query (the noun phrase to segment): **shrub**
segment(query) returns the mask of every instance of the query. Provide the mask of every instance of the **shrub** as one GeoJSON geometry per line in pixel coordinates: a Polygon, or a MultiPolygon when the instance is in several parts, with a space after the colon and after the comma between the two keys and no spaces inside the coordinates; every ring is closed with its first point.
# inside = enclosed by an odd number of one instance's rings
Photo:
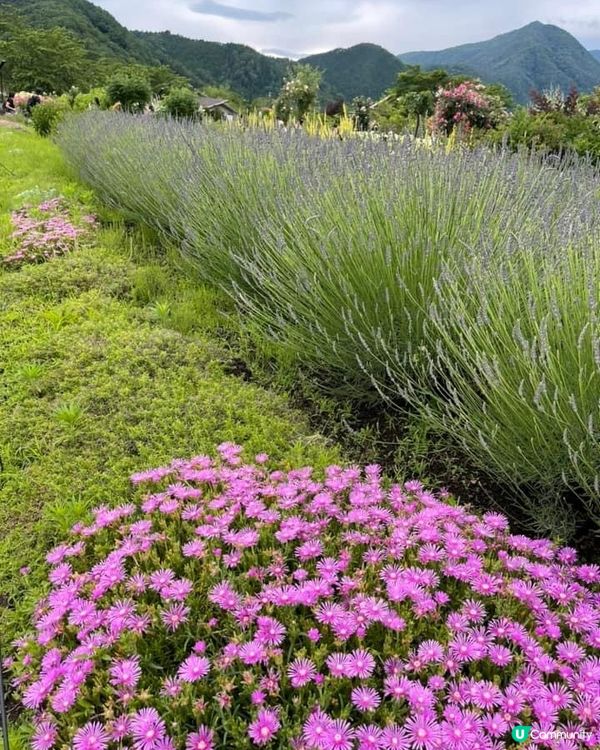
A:
{"type": "Polygon", "coordinates": [[[345,399],[416,415],[468,454],[481,472],[513,492],[536,527],[550,534],[572,534],[576,524],[600,520],[597,485],[600,481],[596,433],[600,417],[600,378],[594,289],[600,274],[600,218],[597,211],[597,175],[587,165],[563,163],[556,167],[534,154],[436,148],[407,140],[323,142],[296,132],[272,133],[204,128],[171,121],[136,122],[126,116],[107,119],[95,116],[65,125],[59,137],[69,160],[101,197],[174,238],[208,283],[219,285],[233,296],[249,320],[315,374],[321,384],[345,399]],[[561,500],[570,491],[588,505],[583,514],[561,500]],[[522,502],[515,490],[527,490],[522,502]]]}
{"type": "Polygon", "coordinates": [[[191,90],[187,88],[177,88],[171,90],[167,96],[163,99],[163,109],[171,116],[177,118],[193,118],[198,116],[199,106],[199,100],[197,95],[191,90]]]}
{"type": "Polygon", "coordinates": [[[149,82],[144,78],[132,75],[120,74],[112,78],[107,85],[107,97],[110,105],[120,104],[123,110],[129,112],[138,112],[143,111],[146,105],[150,102],[152,95],[152,91],[149,82]]]}
{"type": "Polygon", "coordinates": [[[502,107],[500,102],[497,98],[487,94],[485,88],[482,84],[471,82],[464,82],[450,88],[442,88],[437,92],[435,100],[435,107],[432,119],[433,129],[449,135],[455,128],[468,131],[475,129],[487,130],[496,126],[500,120],[502,107]]]}
{"type": "Polygon", "coordinates": [[[86,93],[81,93],[76,96],[73,107],[76,112],[83,112],[89,109],[107,109],[109,105],[106,88],[99,87],[93,89],[86,93]]]}
{"type": "Polygon", "coordinates": [[[574,152],[583,156],[588,156],[597,161],[600,157],[600,134],[597,117],[578,112],[567,114],[561,109],[550,109],[546,111],[531,111],[521,108],[510,118],[505,127],[501,129],[493,136],[496,143],[503,140],[514,148],[525,147],[555,154],[574,152]]]}
{"type": "Polygon", "coordinates": [[[254,464],[242,464],[240,448],[228,442],[218,447],[222,462],[200,456],[132,476],[133,483],[150,491],[139,503],[95,509],[91,523],[75,525],[71,540],[48,553],[50,593],[36,608],[35,634],[20,641],[14,679],[26,707],[36,712],[33,748],[47,750],[65,745],[96,750],[114,742],[147,750],[268,746],[312,750],[351,748],[490,748],[511,748],[510,727],[525,724],[540,732],[580,732],[583,740],[551,747],[594,747],[600,739],[600,593],[600,567],[577,564],[575,550],[510,534],[506,517],[492,512],[480,518],[442,495],[438,499],[415,481],[386,488],[377,465],[360,469],[330,466],[319,481],[308,468],[286,472],[270,469],[268,455],[257,455],[254,464]]]}
{"type": "Polygon", "coordinates": [[[38,105],[32,108],[31,113],[31,118],[35,131],[42,136],[47,137],[54,133],[58,125],[63,119],[68,111],[68,106],[63,102],[49,100],[38,105]]]}

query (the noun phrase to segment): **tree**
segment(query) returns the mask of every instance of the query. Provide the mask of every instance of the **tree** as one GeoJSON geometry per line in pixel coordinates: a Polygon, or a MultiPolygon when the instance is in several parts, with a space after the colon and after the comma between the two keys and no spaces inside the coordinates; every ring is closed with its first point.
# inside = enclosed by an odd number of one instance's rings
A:
{"type": "Polygon", "coordinates": [[[445,70],[439,69],[424,72],[418,65],[414,65],[398,74],[397,80],[390,93],[405,114],[415,119],[415,138],[419,133],[422,122],[433,114],[435,106],[435,94],[440,88],[448,85],[453,79],[445,70]]]}
{"type": "Polygon", "coordinates": [[[148,80],[154,94],[161,96],[174,89],[181,89],[189,86],[189,80],[185,77],[176,73],[170,68],[164,65],[158,66],[147,66],[145,76],[148,80]]]}
{"type": "Polygon", "coordinates": [[[150,85],[146,79],[142,77],[125,75],[116,75],[109,83],[107,87],[107,95],[110,105],[120,103],[124,111],[133,112],[143,111],[146,105],[150,102],[152,95],[152,91],[150,85]]]}
{"type": "Polygon", "coordinates": [[[188,88],[175,88],[170,91],[163,101],[163,108],[170,116],[178,118],[192,118],[198,115],[199,105],[199,99],[195,92],[188,88]]]}
{"type": "Polygon", "coordinates": [[[0,57],[7,60],[6,78],[11,89],[22,90],[39,90],[51,93],[63,93],[73,87],[87,88],[91,83],[89,72],[89,61],[85,49],[71,33],[61,28],[37,29],[26,25],[17,13],[2,11],[0,15],[0,57]]]}
{"type": "Polygon", "coordinates": [[[322,76],[321,71],[309,65],[297,65],[290,71],[290,77],[285,79],[275,106],[277,117],[285,122],[294,119],[301,124],[306,115],[316,101],[322,76]]]}
{"type": "Polygon", "coordinates": [[[163,96],[174,88],[180,88],[189,86],[189,80],[185,77],[177,74],[168,67],[163,65],[159,66],[151,66],[134,63],[126,63],[115,59],[103,58],[96,63],[94,71],[94,83],[107,85],[109,81],[116,77],[123,77],[142,78],[148,81],[154,95],[163,96]]]}

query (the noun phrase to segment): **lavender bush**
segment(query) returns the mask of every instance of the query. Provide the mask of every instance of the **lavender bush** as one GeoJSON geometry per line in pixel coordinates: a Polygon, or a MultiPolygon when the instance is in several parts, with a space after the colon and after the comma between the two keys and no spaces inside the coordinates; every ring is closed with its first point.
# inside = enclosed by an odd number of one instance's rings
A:
{"type": "Polygon", "coordinates": [[[262,330],[327,379],[329,388],[360,402],[385,402],[420,415],[429,425],[460,442],[475,464],[509,487],[529,489],[521,502],[538,529],[568,535],[578,519],[561,499],[567,490],[583,497],[591,523],[600,523],[598,431],[600,420],[599,340],[596,295],[599,273],[598,174],[586,164],[550,164],[537,155],[429,148],[414,141],[320,141],[297,133],[247,131],[94,113],[64,124],[58,140],[75,169],[108,201],[174,238],[205,278],[225,288],[262,330]]]}
{"type": "Polygon", "coordinates": [[[136,750],[209,750],[260,747],[303,750],[503,750],[514,747],[510,728],[521,725],[533,727],[529,747],[568,750],[599,747],[600,726],[600,566],[578,564],[575,550],[511,534],[505,517],[491,512],[479,517],[444,494],[432,495],[417,481],[387,487],[377,466],[354,468],[329,467],[321,480],[308,468],[285,472],[273,469],[264,453],[245,465],[239,446],[222,444],[219,461],[203,455],[133,476],[134,485],[147,491],[140,501],[114,508],[97,507],[90,523],[75,526],[70,540],[48,553],[50,590],[35,614],[35,633],[19,642],[20,654],[12,665],[22,701],[35,715],[33,750],[132,748],[136,750]]]}

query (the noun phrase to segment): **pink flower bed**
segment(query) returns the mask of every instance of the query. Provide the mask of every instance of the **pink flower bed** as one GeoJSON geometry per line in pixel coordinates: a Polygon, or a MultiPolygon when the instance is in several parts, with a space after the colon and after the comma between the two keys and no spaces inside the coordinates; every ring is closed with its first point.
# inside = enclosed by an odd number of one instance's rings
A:
{"type": "Polygon", "coordinates": [[[286,472],[269,469],[266,454],[243,464],[238,446],[223,444],[217,461],[203,455],[133,476],[133,483],[143,495],[138,503],[95,509],[91,522],[75,526],[70,540],[48,554],[50,590],[35,612],[35,633],[20,642],[12,665],[15,687],[35,717],[34,750],[103,750],[114,747],[155,750],[270,747],[303,750],[498,750],[517,746],[510,737],[513,726],[533,727],[529,746],[569,750],[600,745],[600,566],[579,564],[575,550],[511,534],[505,517],[496,513],[477,514],[423,488],[418,481],[386,486],[376,465],[361,469],[330,466],[321,480],[308,468],[286,472]],[[547,732],[563,732],[563,738],[547,739],[547,732]]]}
{"type": "Polygon", "coordinates": [[[16,251],[3,258],[4,264],[12,266],[18,266],[29,263],[41,263],[63,255],[74,249],[79,239],[87,234],[90,228],[95,222],[95,216],[83,216],[81,226],[76,225],[71,219],[68,209],[61,198],[53,198],[42,203],[36,207],[26,207],[12,213],[11,219],[14,230],[10,238],[18,245],[16,251]]]}

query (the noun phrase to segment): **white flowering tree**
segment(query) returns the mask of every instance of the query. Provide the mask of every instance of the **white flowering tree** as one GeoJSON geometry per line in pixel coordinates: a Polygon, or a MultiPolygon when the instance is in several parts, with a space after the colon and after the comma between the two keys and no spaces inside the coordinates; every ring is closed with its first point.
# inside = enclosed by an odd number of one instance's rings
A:
{"type": "Polygon", "coordinates": [[[297,65],[293,70],[291,75],[285,79],[282,88],[276,101],[275,108],[277,117],[285,122],[292,120],[302,123],[307,113],[316,102],[322,75],[321,71],[309,65],[297,65]]]}

